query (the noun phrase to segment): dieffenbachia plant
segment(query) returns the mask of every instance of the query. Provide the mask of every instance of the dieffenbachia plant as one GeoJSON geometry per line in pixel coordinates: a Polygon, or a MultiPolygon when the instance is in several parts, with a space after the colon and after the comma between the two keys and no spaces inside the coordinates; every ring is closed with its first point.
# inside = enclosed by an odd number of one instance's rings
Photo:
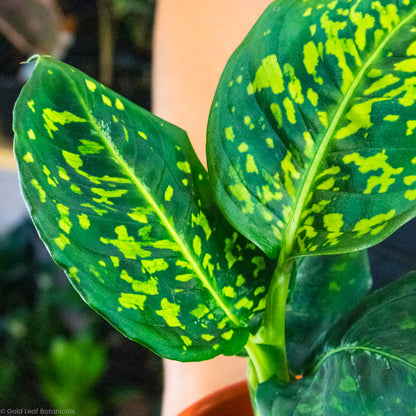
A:
{"type": "Polygon", "coordinates": [[[203,360],[219,355],[247,354],[249,361],[249,380],[255,411],[260,415],[416,415],[416,274],[410,274],[370,296],[371,277],[366,248],[378,243],[416,215],[416,3],[412,0],[344,0],[325,2],[314,0],[279,0],[271,4],[230,59],[221,78],[208,123],[208,173],[198,161],[185,132],[138,107],[72,67],[45,56],[35,56],[36,68],[16,103],[14,123],[16,156],[23,190],[34,221],[54,260],[61,265],[84,300],[127,336],[143,344],[161,356],[182,361],[203,360]]]}

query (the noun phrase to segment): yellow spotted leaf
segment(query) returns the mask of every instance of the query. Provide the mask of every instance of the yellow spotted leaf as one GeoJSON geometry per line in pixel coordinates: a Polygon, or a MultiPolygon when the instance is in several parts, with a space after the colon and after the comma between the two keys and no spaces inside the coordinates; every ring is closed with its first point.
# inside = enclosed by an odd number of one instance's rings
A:
{"type": "Polygon", "coordinates": [[[36,67],[32,76],[21,92],[14,112],[15,149],[23,192],[30,208],[33,220],[55,261],[65,269],[72,283],[85,301],[128,337],[142,343],[157,353],[168,358],[185,361],[207,359],[220,354],[232,355],[238,353],[248,341],[250,322],[262,313],[271,264],[253,244],[231,227],[213,202],[205,170],[197,158],[184,131],[150,114],[81,72],[52,58],[35,56],[36,67]]]}
{"type": "Polygon", "coordinates": [[[369,247],[383,240],[401,225],[416,215],[416,5],[415,1],[361,0],[324,2],[316,0],[286,0],[272,3],[230,59],[221,78],[211,110],[208,129],[208,166],[218,204],[232,224],[270,256],[284,260],[298,255],[335,254],[369,247]]]}

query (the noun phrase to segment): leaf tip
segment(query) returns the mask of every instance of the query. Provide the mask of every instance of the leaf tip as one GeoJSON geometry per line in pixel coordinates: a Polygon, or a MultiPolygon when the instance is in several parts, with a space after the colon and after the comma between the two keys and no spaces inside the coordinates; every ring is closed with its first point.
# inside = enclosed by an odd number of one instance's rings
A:
{"type": "Polygon", "coordinates": [[[38,54],[34,54],[25,61],[21,62],[21,64],[26,64],[31,63],[38,60],[40,57],[40,55],[38,54]]]}

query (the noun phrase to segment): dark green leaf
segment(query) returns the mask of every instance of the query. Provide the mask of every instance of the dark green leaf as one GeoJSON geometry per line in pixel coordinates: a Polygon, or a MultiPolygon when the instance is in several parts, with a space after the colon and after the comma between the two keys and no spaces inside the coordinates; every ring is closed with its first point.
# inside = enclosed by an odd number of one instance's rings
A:
{"type": "Polygon", "coordinates": [[[306,378],[295,383],[284,383],[278,380],[276,376],[267,381],[259,385],[257,389],[254,403],[253,403],[258,412],[262,416],[292,416],[297,404],[304,393],[310,380],[306,378]]]}
{"type": "Polygon", "coordinates": [[[412,273],[398,281],[372,294],[352,315],[351,319],[338,329],[332,340],[326,347],[312,375],[292,384],[283,385],[272,379],[260,386],[257,394],[258,406],[263,407],[265,411],[264,415],[323,416],[381,416],[416,415],[416,352],[414,346],[416,335],[416,273],[412,273]],[[287,408],[287,413],[280,413],[280,408],[287,408]],[[274,396],[270,393],[275,388],[274,396]]]}
{"type": "Polygon", "coordinates": [[[368,247],[382,240],[415,215],[416,181],[415,139],[416,135],[416,31],[416,3],[408,0],[352,1],[288,0],[273,2],[229,61],[219,84],[211,112],[208,130],[208,163],[218,202],[231,222],[270,256],[284,259],[301,254],[321,253],[334,254],[368,247]]]}
{"type": "Polygon", "coordinates": [[[103,315],[125,335],[144,344],[161,355],[178,360],[202,360],[221,354],[236,354],[245,344],[249,334],[247,327],[251,318],[262,312],[271,264],[258,249],[232,228],[212,203],[206,172],[197,158],[184,131],[152,115],[73,68],[48,57],[36,57],[36,70],[16,103],[14,125],[16,136],[15,150],[24,194],[30,207],[33,220],[53,257],[66,271],[72,283],[89,305],[103,315]]]}
{"type": "Polygon", "coordinates": [[[321,347],[326,338],[327,333],[336,322],[340,318],[350,311],[368,294],[372,282],[367,252],[367,250],[352,253],[329,256],[314,256],[304,257],[298,260],[299,264],[295,288],[291,302],[287,305],[286,320],[286,339],[289,368],[297,374],[301,374],[313,358],[313,354],[321,347]]]}

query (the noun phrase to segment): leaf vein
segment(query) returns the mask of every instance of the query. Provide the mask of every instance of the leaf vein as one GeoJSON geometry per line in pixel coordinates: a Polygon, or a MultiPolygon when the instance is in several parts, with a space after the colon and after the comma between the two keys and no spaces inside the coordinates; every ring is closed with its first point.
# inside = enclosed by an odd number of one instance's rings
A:
{"type": "Polygon", "coordinates": [[[416,16],[416,10],[404,18],[385,38],[370,56],[362,67],[346,92],[343,99],[334,115],[325,135],[322,140],[312,161],[310,167],[309,174],[305,176],[303,183],[300,190],[298,201],[295,208],[292,212],[291,218],[284,234],[282,242],[282,247],[279,259],[279,264],[283,264],[286,259],[290,257],[296,238],[298,228],[300,224],[302,212],[306,203],[311,188],[317,174],[320,165],[326,153],[325,152],[341,119],[341,117],[360,82],[369,68],[374,62],[384,48],[403,26],[416,16]]]}

